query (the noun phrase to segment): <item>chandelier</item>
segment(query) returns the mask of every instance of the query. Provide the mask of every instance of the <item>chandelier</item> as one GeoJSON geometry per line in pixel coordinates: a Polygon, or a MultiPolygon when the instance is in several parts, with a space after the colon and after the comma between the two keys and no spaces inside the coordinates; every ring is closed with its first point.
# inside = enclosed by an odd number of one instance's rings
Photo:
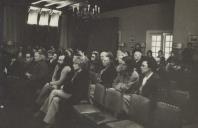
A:
{"type": "Polygon", "coordinates": [[[41,8],[49,8],[53,6],[55,9],[68,11],[72,13],[74,15],[72,16],[77,16],[79,18],[86,19],[90,18],[94,18],[98,16],[97,15],[101,13],[101,5],[98,0],[39,0],[30,4],[32,4],[34,6],[38,5],[39,7],[42,6],[44,6],[41,8]]]}
{"type": "Polygon", "coordinates": [[[98,16],[99,13],[100,15],[101,11],[101,7],[99,5],[95,4],[91,4],[87,2],[83,2],[85,3],[77,3],[72,5],[71,4],[72,8],[73,15],[79,17],[83,19],[94,18],[98,16]]]}

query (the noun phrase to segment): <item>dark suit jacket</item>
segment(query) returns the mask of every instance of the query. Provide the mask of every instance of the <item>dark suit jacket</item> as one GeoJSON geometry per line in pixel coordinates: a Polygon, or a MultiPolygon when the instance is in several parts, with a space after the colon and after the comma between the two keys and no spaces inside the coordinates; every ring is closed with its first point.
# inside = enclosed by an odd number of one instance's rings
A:
{"type": "Polygon", "coordinates": [[[143,57],[137,62],[135,62],[135,66],[136,70],[140,76],[142,76],[141,67],[144,57],[143,57]]]}
{"type": "Polygon", "coordinates": [[[32,76],[29,83],[33,86],[38,86],[36,87],[40,88],[46,83],[49,69],[47,63],[44,61],[38,61],[40,62],[36,62],[34,63],[32,68],[30,72],[29,72],[32,76]]]}
{"type": "Polygon", "coordinates": [[[6,75],[11,76],[20,77],[22,74],[22,68],[21,64],[17,59],[11,66],[10,64],[7,66],[8,74],[6,75]]]}
{"type": "MultiPolygon", "coordinates": [[[[3,59],[1,55],[0,56],[0,83],[4,80],[5,76],[4,71],[5,68],[3,64],[3,59]]],[[[1,54],[1,53],[0,52],[0,54],[1,54]]]]}
{"type": "Polygon", "coordinates": [[[117,75],[116,69],[115,69],[114,65],[110,65],[101,75],[101,84],[102,84],[107,88],[113,87],[112,86],[113,81],[117,75]]]}
{"type": "MultiPolygon", "coordinates": [[[[160,82],[159,84],[160,80],[160,78],[158,74],[154,73],[153,74],[147,81],[142,90],[142,92],[143,93],[139,94],[150,99],[156,100],[157,96],[157,93],[160,82]]],[[[140,81],[140,83],[139,87],[140,87],[142,83],[143,79],[143,76],[140,81]]],[[[138,94],[139,92],[139,88],[138,89],[138,94]]]]}
{"type": "Polygon", "coordinates": [[[74,72],[74,75],[72,79],[71,80],[70,84],[68,86],[68,82],[64,87],[63,90],[67,93],[71,94],[72,96],[66,101],[72,104],[76,104],[80,102],[82,99],[86,99],[88,97],[88,93],[89,77],[89,73],[87,71],[83,70],[79,72],[78,71],[76,75],[74,72]]]}

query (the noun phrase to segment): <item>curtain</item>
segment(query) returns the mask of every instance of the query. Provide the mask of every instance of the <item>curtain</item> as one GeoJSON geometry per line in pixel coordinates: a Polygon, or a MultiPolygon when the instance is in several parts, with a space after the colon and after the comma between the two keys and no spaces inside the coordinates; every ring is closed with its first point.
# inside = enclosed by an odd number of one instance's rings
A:
{"type": "Polygon", "coordinates": [[[88,49],[90,52],[94,50],[101,51],[105,50],[108,51],[110,50],[111,51],[115,54],[118,47],[118,26],[119,21],[118,18],[103,18],[105,19],[93,20],[90,24],[89,40],[88,49]]]}
{"type": "Polygon", "coordinates": [[[2,43],[3,39],[3,7],[0,3],[0,28],[2,28],[0,32],[0,45],[2,45],[3,41],[2,43]]]}
{"type": "Polygon", "coordinates": [[[60,34],[60,40],[59,47],[61,48],[65,48],[63,49],[67,48],[70,48],[71,46],[69,42],[69,39],[68,34],[69,36],[68,19],[69,19],[67,15],[68,14],[64,14],[63,16],[62,14],[61,21],[61,25],[60,29],[61,27],[60,34]]]}
{"type": "Polygon", "coordinates": [[[24,31],[24,27],[26,23],[26,15],[28,11],[27,10],[27,9],[19,7],[10,6],[6,6],[5,8],[4,6],[3,13],[3,41],[6,42],[11,41],[15,43],[15,45],[19,43],[19,44],[23,42],[24,31]]]}

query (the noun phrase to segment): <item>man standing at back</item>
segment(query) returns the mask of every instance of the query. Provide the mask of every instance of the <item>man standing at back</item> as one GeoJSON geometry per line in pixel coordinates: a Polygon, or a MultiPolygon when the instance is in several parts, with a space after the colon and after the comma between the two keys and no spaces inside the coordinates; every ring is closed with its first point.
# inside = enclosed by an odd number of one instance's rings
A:
{"type": "Polygon", "coordinates": [[[44,59],[43,60],[44,53],[40,52],[35,52],[34,55],[34,62],[33,66],[31,70],[25,73],[25,76],[27,80],[24,87],[25,91],[25,94],[24,94],[26,97],[25,102],[28,103],[26,102],[30,103],[33,103],[37,91],[42,88],[42,86],[46,83],[48,76],[47,78],[48,72],[48,65],[44,59]]]}
{"type": "Polygon", "coordinates": [[[31,71],[25,73],[25,75],[27,78],[27,79],[31,81],[31,85],[34,84],[33,86],[37,87],[38,89],[41,88],[42,84],[43,86],[46,81],[46,78],[48,74],[48,66],[46,62],[42,57],[44,55],[43,53],[35,52],[34,55],[34,61],[35,61],[34,63],[31,71]]]}

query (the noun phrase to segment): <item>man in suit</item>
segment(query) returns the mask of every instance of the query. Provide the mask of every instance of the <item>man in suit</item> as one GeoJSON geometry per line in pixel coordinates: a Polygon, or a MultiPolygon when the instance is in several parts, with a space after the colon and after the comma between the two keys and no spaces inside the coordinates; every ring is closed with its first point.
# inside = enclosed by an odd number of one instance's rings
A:
{"type": "Polygon", "coordinates": [[[157,91],[159,84],[159,79],[160,79],[159,75],[154,72],[155,70],[155,65],[152,60],[148,59],[144,59],[142,62],[141,69],[141,71],[143,75],[141,79],[140,84],[138,91],[138,95],[139,94],[146,97],[151,99],[156,98],[157,91]]]}
{"type": "Polygon", "coordinates": [[[157,97],[157,93],[160,79],[159,75],[154,72],[155,70],[155,65],[152,60],[148,59],[144,59],[142,62],[141,69],[142,75],[143,75],[140,81],[140,85],[138,89],[138,94],[150,99],[150,108],[149,115],[148,128],[152,127],[153,117],[153,113],[156,107],[157,97]]]}
{"type": "Polygon", "coordinates": [[[114,61],[113,54],[111,52],[107,52],[106,56],[103,58],[102,63],[104,67],[101,71],[100,74],[100,78],[99,76],[98,81],[102,84],[107,88],[111,88],[112,86],[113,81],[115,78],[117,74],[116,69],[114,65],[114,61]]]}
{"type": "Polygon", "coordinates": [[[4,72],[5,66],[3,63],[3,55],[1,51],[0,50],[0,106],[2,103],[1,102],[3,102],[3,100],[5,97],[4,98],[5,94],[4,91],[6,90],[4,88],[6,87],[4,86],[5,80],[5,76],[4,72]]]}
{"type": "Polygon", "coordinates": [[[23,63],[23,74],[22,78],[27,77],[25,76],[26,72],[31,72],[34,62],[33,64],[33,54],[29,52],[28,52],[26,53],[25,54],[25,59],[23,63]]]}
{"type": "Polygon", "coordinates": [[[135,65],[135,69],[138,73],[140,77],[142,74],[141,70],[141,66],[143,58],[142,53],[141,51],[135,51],[134,54],[133,59],[134,57],[135,65]]]}
{"type": "Polygon", "coordinates": [[[41,88],[42,84],[43,86],[46,81],[48,73],[48,66],[45,60],[43,60],[42,55],[44,55],[44,53],[35,52],[34,55],[34,60],[35,62],[31,70],[27,71],[25,74],[26,78],[32,82],[30,83],[34,83],[34,85],[31,84],[31,85],[36,87],[37,89],[40,88],[41,88]]]}
{"type": "Polygon", "coordinates": [[[32,68],[26,72],[25,73],[25,79],[19,82],[22,88],[19,89],[19,90],[24,98],[26,105],[32,105],[33,102],[37,91],[42,88],[42,86],[46,83],[48,76],[47,78],[48,72],[48,65],[44,59],[43,58],[44,53],[36,52],[34,54],[34,62],[32,68]],[[25,98],[24,96],[25,94],[25,98]]]}

